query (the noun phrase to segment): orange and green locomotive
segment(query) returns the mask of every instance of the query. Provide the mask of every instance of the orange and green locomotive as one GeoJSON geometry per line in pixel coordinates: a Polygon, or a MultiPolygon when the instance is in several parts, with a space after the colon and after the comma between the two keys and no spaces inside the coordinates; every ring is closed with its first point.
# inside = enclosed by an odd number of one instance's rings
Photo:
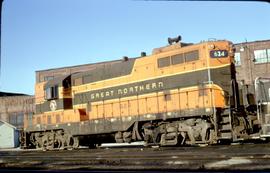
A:
{"type": "MultiPolygon", "coordinates": [[[[76,148],[80,145],[95,146],[102,143],[109,142],[123,143],[124,142],[143,141],[147,144],[154,144],[164,146],[169,146],[192,144],[214,144],[222,140],[236,141],[256,137],[260,138],[264,134],[267,138],[268,132],[267,128],[268,123],[264,122],[266,130],[262,131],[262,123],[257,113],[257,109],[263,109],[258,107],[251,111],[247,111],[246,107],[242,106],[237,83],[234,62],[234,49],[232,43],[227,40],[202,42],[197,44],[172,43],[170,39],[170,45],[154,49],[151,55],[142,54],[142,56],[135,58],[124,57],[121,63],[104,65],[88,71],[66,75],[44,82],[37,83],[35,87],[35,96],[36,112],[32,119],[25,118],[25,122],[22,146],[29,148],[44,148],[49,149],[76,148]]],[[[264,115],[269,114],[270,109],[268,104],[269,96],[264,109],[264,115]]]]}

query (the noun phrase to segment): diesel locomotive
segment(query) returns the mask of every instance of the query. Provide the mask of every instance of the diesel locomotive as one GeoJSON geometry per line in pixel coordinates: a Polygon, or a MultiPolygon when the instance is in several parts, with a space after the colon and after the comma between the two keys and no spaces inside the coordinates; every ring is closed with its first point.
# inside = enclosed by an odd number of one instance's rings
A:
{"type": "Polygon", "coordinates": [[[114,64],[105,64],[94,69],[62,76],[45,82],[36,83],[35,90],[35,99],[36,111],[33,117],[25,117],[24,130],[21,135],[21,144],[23,148],[64,149],[70,149],[77,148],[81,145],[92,147],[108,142],[125,143],[136,141],[143,141],[147,144],[165,146],[172,146],[202,144],[214,144],[225,141],[231,142],[252,139],[267,139],[270,135],[270,79],[257,78],[253,86],[254,90],[250,92],[243,88],[238,86],[234,62],[234,48],[232,42],[224,40],[200,42],[196,44],[179,43],[180,37],[173,39],[168,39],[169,45],[154,49],[151,55],[142,53],[140,57],[132,58],[124,57],[120,63],[114,64]],[[243,99],[246,99],[248,104],[243,105],[243,99]]]}

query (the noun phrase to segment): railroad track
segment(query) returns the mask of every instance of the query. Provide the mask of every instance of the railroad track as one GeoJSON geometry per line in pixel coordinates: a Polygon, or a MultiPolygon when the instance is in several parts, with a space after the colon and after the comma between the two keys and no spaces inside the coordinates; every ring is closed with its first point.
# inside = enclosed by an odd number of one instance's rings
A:
{"type": "Polygon", "coordinates": [[[117,171],[121,170],[136,171],[134,170],[153,171],[194,170],[270,170],[270,144],[247,144],[243,145],[222,145],[202,147],[180,147],[174,148],[170,147],[162,148],[112,148],[90,149],[84,149],[68,151],[69,150],[59,151],[0,151],[0,169],[35,170],[86,170],[90,171],[99,170],[104,170],[117,171]]]}

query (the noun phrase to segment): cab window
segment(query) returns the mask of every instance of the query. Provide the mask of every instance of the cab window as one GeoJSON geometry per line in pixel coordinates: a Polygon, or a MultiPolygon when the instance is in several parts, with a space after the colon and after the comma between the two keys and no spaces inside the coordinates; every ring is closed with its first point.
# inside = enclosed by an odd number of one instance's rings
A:
{"type": "Polygon", "coordinates": [[[57,85],[55,86],[46,88],[45,92],[45,96],[46,100],[54,99],[58,98],[58,86],[57,85]]]}

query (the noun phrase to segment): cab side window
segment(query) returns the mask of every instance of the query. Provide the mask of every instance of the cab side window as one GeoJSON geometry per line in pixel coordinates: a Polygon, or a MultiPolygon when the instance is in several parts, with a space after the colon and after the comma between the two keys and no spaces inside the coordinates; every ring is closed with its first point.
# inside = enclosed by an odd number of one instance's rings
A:
{"type": "Polygon", "coordinates": [[[46,100],[57,99],[58,97],[58,85],[55,86],[46,88],[45,92],[45,96],[46,100]]]}

